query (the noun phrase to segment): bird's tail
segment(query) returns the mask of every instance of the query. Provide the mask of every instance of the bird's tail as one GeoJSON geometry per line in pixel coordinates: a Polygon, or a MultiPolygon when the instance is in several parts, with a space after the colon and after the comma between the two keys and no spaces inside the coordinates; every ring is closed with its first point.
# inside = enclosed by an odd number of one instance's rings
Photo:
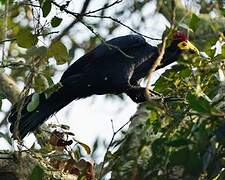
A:
{"type": "MultiPolygon", "coordinates": [[[[19,136],[22,140],[30,131],[33,131],[52,115],[68,104],[75,99],[78,99],[78,97],[71,97],[69,94],[68,89],[61,87],[61,88],[51,94],[47,99],[46,94],[46,93],[39,94],[39,103],[36,109],[30,112],[27,110],[27,106],[31,100],[32,96],[32,94],[26,98],[23,108],[21,112],[21,117],[19,121],[18,131],[19,135],[19,136]]],[[[14,106],[8,119],[8,120],[11,124],[10,129],[11,132],[14,132],[15,124],[17,117],[17,110],[16,106],[14,106]]]]}

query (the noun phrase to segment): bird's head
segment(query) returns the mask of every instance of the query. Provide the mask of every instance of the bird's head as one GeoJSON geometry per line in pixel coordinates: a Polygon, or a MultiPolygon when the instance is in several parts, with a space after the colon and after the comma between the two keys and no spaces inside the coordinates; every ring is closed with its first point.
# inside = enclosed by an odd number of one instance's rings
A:
{"type": "Polygon", "coordinates": [[[178,49],[182,51],[183,52],[189,52],[199,54],[199,50],[189,41],[187,36],[182,32],[175,32],[173,38],[173,43],[174,41],[178,49]]]}

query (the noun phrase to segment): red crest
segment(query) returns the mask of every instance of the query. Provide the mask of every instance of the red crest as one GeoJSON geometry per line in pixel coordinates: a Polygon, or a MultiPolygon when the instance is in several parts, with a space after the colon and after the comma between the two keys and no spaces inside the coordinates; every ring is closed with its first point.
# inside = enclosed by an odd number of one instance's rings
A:
{"type": "Polygon", "coordinates": [[[186,41],[188,40],[188,38],[185,33],[178,31],[179,32],[175,32],[173,36],[174,41],[175,40],[186,41]]]}

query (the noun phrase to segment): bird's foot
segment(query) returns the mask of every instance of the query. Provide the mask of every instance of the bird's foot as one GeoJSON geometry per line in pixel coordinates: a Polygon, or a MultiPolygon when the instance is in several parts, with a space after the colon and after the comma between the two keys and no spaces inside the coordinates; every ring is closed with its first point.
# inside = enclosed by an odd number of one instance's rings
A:
{"type": "Polygon", "coordinates": [[[162,95],[156,92],[149,89],[147,89],[143,87],[133,87],[129,89],[126,93],[134,102],[139,103],[147,101],[153,97],[162,97],[162,95]]]}
{"type": "Polygon", "coordinates": [[[153,96],[163,97],[163,95],[155,91],[148,89],[150,96],[154,95],[153,96]]]}

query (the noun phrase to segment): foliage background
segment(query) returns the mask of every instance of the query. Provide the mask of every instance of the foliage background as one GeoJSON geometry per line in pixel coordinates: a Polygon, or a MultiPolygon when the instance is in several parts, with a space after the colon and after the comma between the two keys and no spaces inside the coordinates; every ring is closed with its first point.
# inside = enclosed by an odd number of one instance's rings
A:
{"type": "MultiPolygon", "coordinates": [[[[51,125],[53,133],[47,135],[50,139],[45,139],[45,134],[37,135],[37,142],[28,150],[33,154],[41,156],[44,163],[64,172],[78,176],[86,176],[86,178],[102,178],[110,172],[112,179],[224,179],[224,167],[224,88],[225,84],[224,65],[225,51],[224,47],[225,3],[219,0],[210,1],[206,0],[200,1],[188,0],[184,1],[176,0],[141,1],[131,0],[104,2],[103,8],[87,9],[92,0],[83,1],[83,5],[79,11],[75,10],[76,1],[14,1],[6,0],[1,2],[0,36],[1,54],[0,96],[2,100],[6,98],[13,103],[19,98],[23,99],[31,90],[39,93],[54,85],[53,79],[58,72],[64,70],[67,65],[73,62],[81,52],[87,52],[106,39],[119,35],[122,29],[124,33],[142,33],[150,43],[154,45],[160,43],[148,37],[161,37],[163,27],[166,23],[168,27],[163,33],[167,35],[174,16],[176,28],[187,32],[190,38],[200,50],[207,54],[208,58],[197,57],[192,55],[185,55],[170,69],[166,70],[154,84],[154,90],[160,93],[165,97],[176,97],[180,100],[172,101],[154,100],[139,105],[136,114],[131,118],[131,122],[127,131],[122,130],[125,125],[115,130],[113,120],[112,123],[113,136],[110,143],[106,146],[107,150],[103,161],[95,165],[86,160],[83,162],[80,158],[91,152],[91,157],[95,160],[94,154],[99,147],[97,141],[91,149],[85,144],[74,138],[72,133],[67,126],[51,125]],[[44,156],[56,150],[61,153],[58,159],[44,156]],[[60,130],[60,141],[53,138],[60,130]],[[71,23],[65,22],[63,17],[71,18],[71,23]],[[115,137],[121,130],[123,135],[115,140],[115,137]],[[67,144],[63,146],[59,145],[64,140],[67,144]],[[63,160],[64,164],[56,164],[63,160]]],[[[9,110],[3,106],[1,111],[3,118],[1,126],[8,126],[6,119],[9,110]]],[[[33,170],[33,176],[42,174],[42,170],[46,171],[49,167],[44,165],[33,170]]],[[[0,135],[14,147],[8,131],[2,131],[0,135]]],[[[30,108],[35,107],[37,102],[34,98],[30,108]]],[[[106,95],[113,100],[114,96],[106,95]]]]}

